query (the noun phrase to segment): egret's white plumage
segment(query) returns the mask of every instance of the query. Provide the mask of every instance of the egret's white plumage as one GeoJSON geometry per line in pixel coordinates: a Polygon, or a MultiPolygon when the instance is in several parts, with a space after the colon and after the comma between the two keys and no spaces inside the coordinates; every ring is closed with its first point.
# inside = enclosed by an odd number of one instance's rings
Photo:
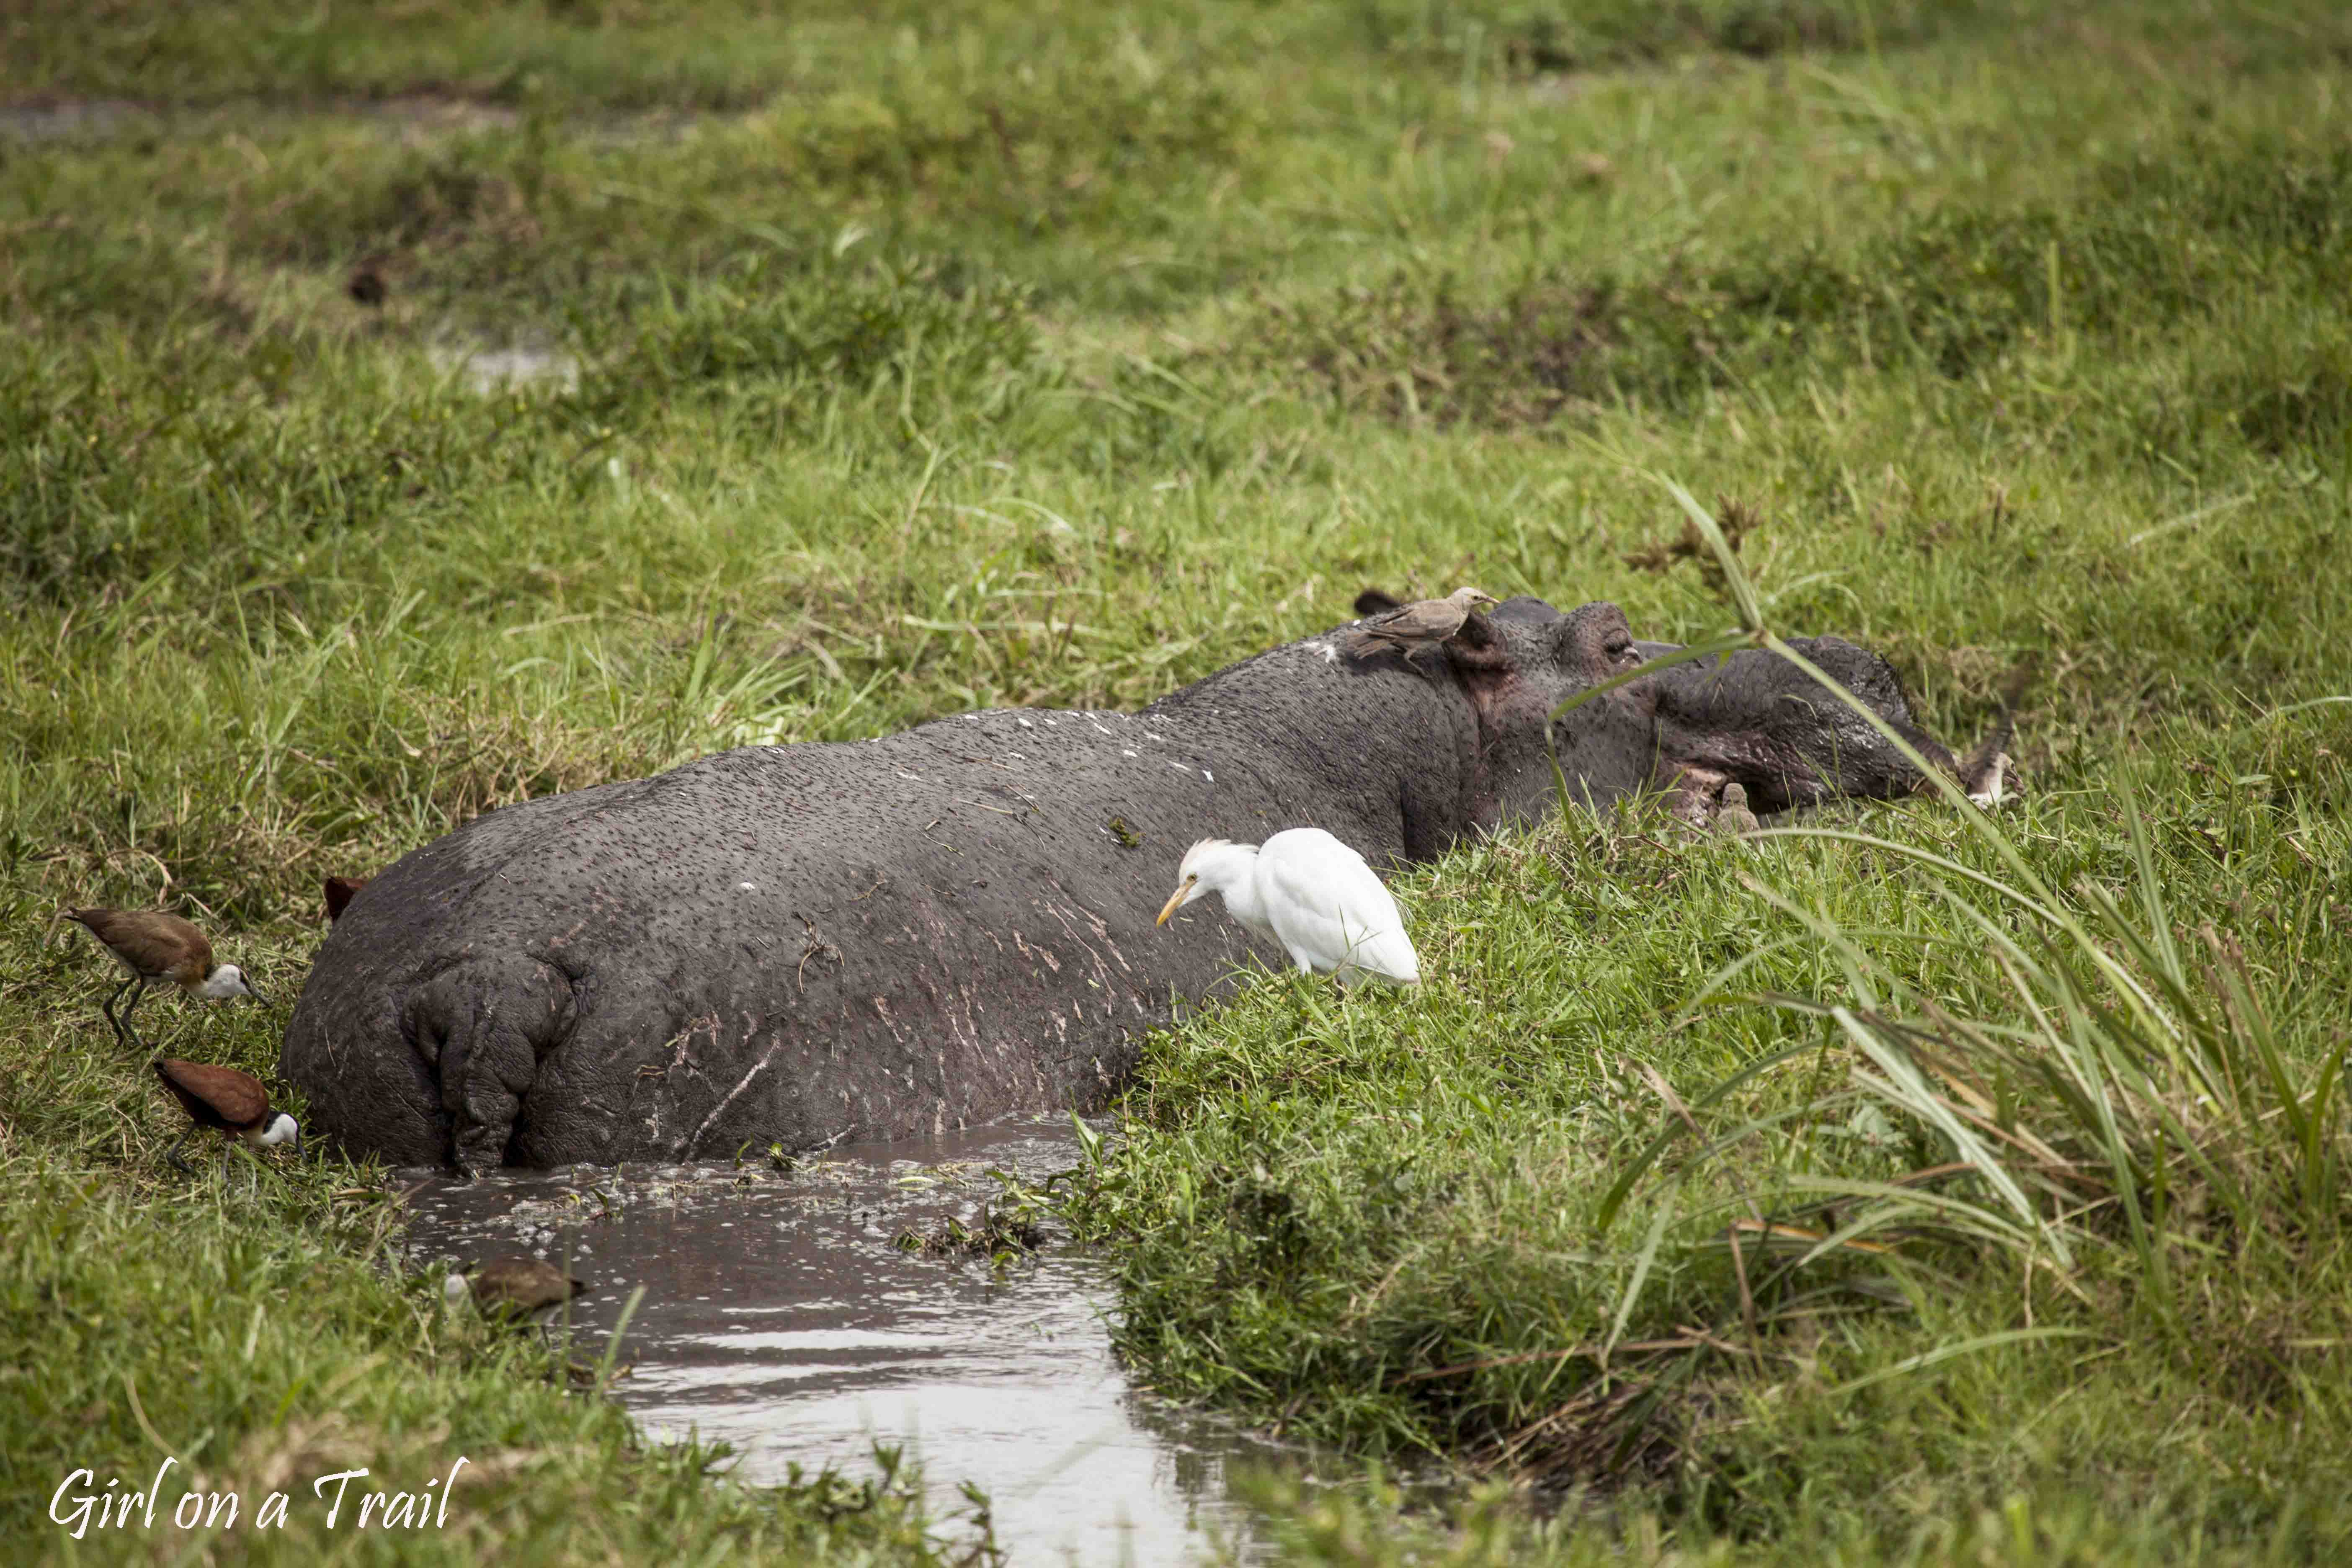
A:
{"type": "Polygon", "coordinates": [[[1296,828],[1282,831],[1255,846],[1213,839],[1197,842],[1188,850],[1180,867],[1179,886],[1158,917],[1162,924],[1179,909],[1211,891],[1222,895],[1227,912],[1245,926],[1281,943],[1302,973],[1369,973],[1399,984],[1418,983],[1418,959],[1394,900],[1359,853],[1324,829],[1296,828]]]}

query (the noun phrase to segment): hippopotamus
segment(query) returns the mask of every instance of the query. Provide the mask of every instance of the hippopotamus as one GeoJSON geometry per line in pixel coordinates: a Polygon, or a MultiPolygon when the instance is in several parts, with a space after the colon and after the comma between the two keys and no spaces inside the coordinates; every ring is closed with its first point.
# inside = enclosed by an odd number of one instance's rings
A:
{"type": "MultiPolygon", "coordinates": [[[[351,1153],[468,1169],[726,1157],[750,1146],[803,1152],[839,1141],[906,1136],[1017,1113],[1097,1108],[1127,1083],[1143,1033],[1230,982],[1263,940],[1202,909],[1154,931],[1179,858],[1199,838],[1255,841],[1284,826],[1323,826],[1381,868],[1430,859],[1468,837],[1540,818],[1559,799],[1558,777],[1591,808],[1656,789],[1693,817],[1732,779],[1761,812],[1845,795],[1889,797],[1924,781],[1876,731],[1782,660],[1755,650],[1645,675],[1549,722],[1561,701],[1632,668],[1665,645],[1636,642],[1617,605],[1591,603],[1569,613],[1524,596],[1506,602],[1438,649],[1389,658],[1343,657],[1336,631],[1294,642],[1213,674],[1135,712],[1013,709],[961,713],[867,742],[745,746],[663,773],[514,804],[477,817],[381,871],[330,929],[282,1043],[281,1072],[306,1094],[313,1127],[351,1153]]],[[[1891,668],[1854,644],[1820,637],[1799,648],[1877,709],[1937,767],[1969,768],[1918,730],[1891,668]]]]}

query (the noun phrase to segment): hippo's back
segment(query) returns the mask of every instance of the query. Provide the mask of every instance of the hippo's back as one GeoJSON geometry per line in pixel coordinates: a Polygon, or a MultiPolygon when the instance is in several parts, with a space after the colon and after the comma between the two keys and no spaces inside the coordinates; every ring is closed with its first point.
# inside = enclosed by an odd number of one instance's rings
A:
{"type": "Polygon", "coordinates": [[[1125,1029],[1165,1016],[1170,990],[1206,991],[1245,951],[1239,931],[1221,920],[1154,933],[1162,881],[1193,837],[1259,837],[1291,792],[1175,716],[1001,710],[950,718],[874,742],[744,748],[661,774],[500,808],[408,855],[373,879],[332,929],[294,1012],[280,1066],[310,1097],[314,1125],[347,1148],[412,1163],[457,1158],[467,1166],[692,1157],[751,1138],[803,1147],[846,1133],[884,1136],[1105,1096],[1126,1068],[1125,1029]]]}

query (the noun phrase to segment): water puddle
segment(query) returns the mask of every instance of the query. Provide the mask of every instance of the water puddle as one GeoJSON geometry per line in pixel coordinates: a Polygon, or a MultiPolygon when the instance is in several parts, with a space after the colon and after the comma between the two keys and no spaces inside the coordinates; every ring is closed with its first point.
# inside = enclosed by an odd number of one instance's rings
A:
{"type": "MultiPolygon", "coordinates": [[[[265,141],[301,126],[367,127],[413,147],[426,148],[460,137],[512,136],[527,132],[527,114],[518,107],[467,97],[425,93],[380,99],[288,102],[266,96],[205,106],[177,108],[127,100],[53,98],[0,104],[0,142],[92,145],[136,135],[204,139],[228,132],[265,141]]],[[[677,143],[709,124],[735,123],[746,117],[674,110],[648,111],[572,112],[551,118],[567,140],[600,152],[677,143]]]]}
{"type": "Polygon", "coordinates": [[[39,143],[68,143],[104,141],[134,125],[152,128],[157,118],[139,104],[124,100],[73,100],[49,102],[0,106],[0,142],[39,143]]]}
{"type": "Polygon", "coordinates": [[[1243,1510],[1227,1495],[1228,1465],[1292,1456],[1135,1391],[1111,1353],[1105,1320],[1116,1296],[1096,1262],[1058,1244],[997,1275],[983,1262],[901,1250],[901,1233],[935,1234],[952,1217],[970,1226],[997,1188],[990,1166],[1037,1179],[1077,1163],[1068,1126],[1014,1122],[908,1143],[845,1148],[788,1174],[758,1168],[621,1166],[504,1175],[470,1184],[412,1172],[410,1247],[418,1264],[522,1250],[562,1262],[593,1288],[573,1308],[584,1352],[600,1348],[635,1286],[646,1291],[624,1342],[635,1367],[613,1393],[653,1436],[728,1440],[742,1456],[735,1474],[750,1481],[782,1480],[789,1464],[870,1474],[874,1441],[901,1443],[921,1461],[938,1518],[969,1511],[956,1488],[968,1479],[991,1495],[997,1538],[1014,1565],[1070,1563],[1171,1568],[1202,1560],[1220,1539],[1252,1561],[1243,1510]]]}
{"type": "Polygon", "coordinates": [[[429,362],[441,373],[461,372],[472,391],[480,395],[492,395],[502,391],[550,386],[567,392],[577,389],[581,367],[573,356],[561,352],[519,347],[493,350],[470,350],[436,346],[427,350],[429,362]]]}

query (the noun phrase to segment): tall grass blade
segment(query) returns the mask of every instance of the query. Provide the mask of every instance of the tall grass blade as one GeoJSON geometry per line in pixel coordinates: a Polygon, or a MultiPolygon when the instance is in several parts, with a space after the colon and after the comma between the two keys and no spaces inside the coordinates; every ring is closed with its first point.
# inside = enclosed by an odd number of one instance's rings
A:
{"type": "Polygon", "coordinates": [[[2041,1327],[2000,1331],[1942,1345],[1833,1387],[1828,1392],[1842,1395],[1953,1359],[2011,1344],[2041,1341],[2093,1337],[2087,1330],[2059,1327],[2041,1327]]]}

